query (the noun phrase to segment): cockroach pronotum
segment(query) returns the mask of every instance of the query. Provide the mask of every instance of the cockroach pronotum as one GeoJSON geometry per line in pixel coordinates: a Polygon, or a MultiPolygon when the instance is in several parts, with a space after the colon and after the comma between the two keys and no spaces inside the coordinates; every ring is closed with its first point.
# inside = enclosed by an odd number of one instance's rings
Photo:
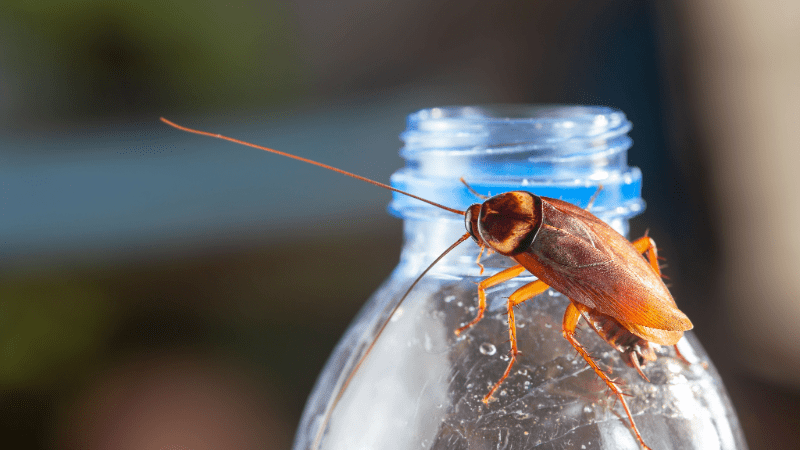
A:
{"type": "MultiPolygon", "coordinates": [[[[489,403],[497,389],[509,375],[518,355],[514,307],[552,287],[570,300],[563,318],[562,334],[614,394],[623,407],[633,432],[642,447],[649,449],[642,438],[621,389],[598,364],[575,337],[577,323],[582,316],[597,334],[621,354],[622,360],[648,382],[641,366],[656,359],[653,344],[674,346],[678,357],[685,362],[676,345],[686,330],[692,329],[692,322],[678,308],[662,279],[655,242],[648,235],[631,242],[587,210],[558,199],[537,196],[527,191],[513,191],[496,195],[463,211],[447,207],[389,186],[315,161],[225,136],[184,127],[162,118],[163,122],[182,131],[222,139],[313,164],[411,197],[456,214],[464,216],[467,232],[424,271],[417,281],[450,250],[471,237],[481,248],[491,250],[512,259],[517,264],[484,279],[478,286],[478,311],[473,320],[455,331],[458,335],[475,326],[482,318],[486,309],[486,289],[515,278],[527,270],[539,279],[522,286],[509,296],[507,312],[511,351],[507,369],[483,398],[483,403],[489,403]]],[[[370,346],[355,367],[353,374],[370,352],[370,346]]],[[[338,400],[349,382],[345,382],[334,402],[338,400]]]]}

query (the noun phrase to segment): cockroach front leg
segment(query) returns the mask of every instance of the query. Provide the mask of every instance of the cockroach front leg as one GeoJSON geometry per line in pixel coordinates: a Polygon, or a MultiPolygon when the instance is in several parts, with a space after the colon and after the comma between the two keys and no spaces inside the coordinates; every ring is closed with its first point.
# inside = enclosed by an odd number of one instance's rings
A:
{"type": "Polygon", "coordinates": [[[526,269],[521,265],[517,265],[503,270],[481,281],[478,285],[478,295],[479,299],[478,312],[476,316],[472,321],[454,331],[455,335],[459,335],[479,322],[483,318],[486,307],[486,297],[485,290],[491,287],[519,276],[526,269]]]}
{"type": "Polygon", "coordinates": [[[645,443],[635,423],[622,391],[608,376],[593,359],[584,347],[579,343],[575,337],[575,333],[578,322],[581,316],[581,309],[586,307],[571,301],[566,311],[563,319],[562,332],[564,337],[578,352],[581,356],[617,397],[621,403],[624,409],[636,438],[645,449],[651,450],[645,443]]]}
{"type": "Polygon", "coordinates": [[[549,286],[540,280],[538,280],[527,284],[518,289],[509,296],[508,301],[508,320],[509,334],[511,347],[509,363],[503,375],[493,386],[483,399],[483,403],[487,403],[492,399],[492,395],[509,375],[518,355],[517,339],[515,322],[514,309],[515,306],[524,302],[547,290],[549,286]]]}

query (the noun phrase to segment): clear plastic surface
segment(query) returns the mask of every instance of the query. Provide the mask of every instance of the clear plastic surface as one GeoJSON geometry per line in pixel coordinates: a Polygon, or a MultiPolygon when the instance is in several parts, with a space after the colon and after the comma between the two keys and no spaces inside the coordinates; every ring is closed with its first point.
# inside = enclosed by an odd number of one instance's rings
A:
{"type": "MultiPolygon", "coordinates": [[[[473,319],[478,309],[476,282],[512,264],[509,259],[496,254],[483,259],[484,274],[474,262],[479,249],[470,240],[450,253],[424,277],[390,319],[390,312],[417,276],[464,231],[462,221],[396,197],[391,210],[405,218],[405,245],[399,266],[365,306],[335,350],[310,397],[296,436],[294,449],[640,449],[620,405],[562,335],[561,324],[569,300],[551,289],[519,306],[516,315],[520,358],[496,395],[497,400],[485,405],[481,400],[506,369],[509,349],[505,299],[517,288],[535,279],[529,273],[487,290],[488,308],[484,319],[459,337],[453,331],[473,319]],[[385,321],[390,320],[366,358],[362,358],[385,321]]],[[[501,133],[483,132],[483,142],[477,144],[447,124],[414,123],[443,117],[468,122],[471,132],[479,136],[481,127],[508,126],[517,133],[550,127],[555,130],[563,129],[552,124],[537,127],[537,121],[506,107],[499,113],[522,117],[499,121],[496,110],[458,108],[426,110],[411,116],[403,154],[411,162],[392,182],[423,179],[416,187],[416,194],[444,195],[443,184],[449,184],[453,171],[471,170],[457,175],[486,186],[540,189],[543,185],[567,186],[566,195],[575,195],[574,203],[584,205],[599,184],[612,181],[599,197],[595,213],[622,232],[627,231],[627,219],[644,205],[638,197],[638,171],[627,167],[624,154],[630,142],[610,158],[607,144],[619,138],[607,131],[602,138],[555,135],[551,132],[518,139],[510,146],[501,133]],[[550,159],[552,166],[546,176],[492,173],[510,153],[515,161],[550,159]],[[482,164],[445,164],[424,176],[427,156],[432,152],[434,161],[449,156],[483,159],[482,164]],[[414,126],[447,129],[464,144],[446,147],[448,140],[433,133],[424,140],[413,133],[414,126]],[[499,154],[484,150],[516,148],[499,154]],[[548,154],[536,154],[543,147],[548,154]]],[[[716,371],[691,332],[677,344],[691,365],[678,360],[670,347],[658,350],[659,359],[644,368],[649,383],[621,361],[620,354],[584,324],[576,337],[623,386],[630,407],[645,441],[655,450],[682,449],[746,449],[738,422],[716,371]]],[[[530,115],[542,114],[545,120],[574,122],[567,129],[580,128],[580,123],[614,123],[608,116],[615,115],[618,133],[626,133],[630,126],[622,113],[611,109],[559,108],[525,110],[530,115]]],[[[432,198],[460,209],[478,200],[463,193],[463,184],[451,198],[432,198]]]]}

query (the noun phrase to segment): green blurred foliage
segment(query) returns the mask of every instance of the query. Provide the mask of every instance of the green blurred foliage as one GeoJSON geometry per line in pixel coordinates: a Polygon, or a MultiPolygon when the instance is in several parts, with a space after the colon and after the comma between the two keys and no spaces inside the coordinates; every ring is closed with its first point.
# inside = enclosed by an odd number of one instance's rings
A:
{"type": "Polygon", "coordinates": [[[111,331],[112,309],[106,292],[88,280],[75,281],[70,278],[34,278],[13,278],[0,281],[0,385],[4,390],[8,389],[53,387],[74,380],[88,370],[103,348],[111,331]]]}
{"type": "Polygon", "coordinates": [[[298,40],[290,13],[278,3],[269,1],[222,2],[218,0],[181,1],[135,0],[45,0],[33,1],[11,0],[0,6],[0,74],[8,80],[5,94],[9,97],[12,120],[59,121],[190,111],[195,113],[290,102],[305,92],[304,71],[299,57],[298,40]]]}

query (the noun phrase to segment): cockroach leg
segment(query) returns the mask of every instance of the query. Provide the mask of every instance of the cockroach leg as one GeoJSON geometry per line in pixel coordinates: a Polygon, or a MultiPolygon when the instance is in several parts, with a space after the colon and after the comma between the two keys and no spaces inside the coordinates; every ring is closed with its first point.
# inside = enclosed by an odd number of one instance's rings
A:
{"type": "Polygon", "coordinates": [[[589,211],[592,207],[600,193],[604,188],[602,184],[601,183],[590,199],[586,207],[585,206],[585,210],[589,211]]]}
{"type": "Polygon", "coordinates": [[[481,281],[478,285],[478,295],[479,299],[478,312],[475,318],[467,324],[455,330],[455,334],[459,335],[479,322],[483,317],[486,307],[486,297],[485,290],[491,287],[519,276],[526,269],[521,265],[517,265],[506,269],[481,281]]]}
{"type": "Polygon", "coordinates": [[[470,193],[471,193],[475,196],[483,200],[485,200],[489,198],[490,197],[479,193],[472,188],[466,181],[466,180],[462,177],[458,179],[466,186],[470,193]]]}
{"type": "Polygon", "coordinates": [[[639,374],[645,381],[650,382],[649,378],[645,375],[642,369],[641,365],[637,356],[634,352],[629,352],[628,356],[631,366],[635,368],[635,369],[639,374]]]}
{"type": "MultiPolygon", "coordinates": [[[[647,252],[647,256],[651,266],[658,275],[664,277],[661,273],[661,269],[658,263],[658,258],[656,244],[654,240],[648,236],[648,231],[646,231],[644,236],[631,243],[637,251],[641,253],[647,252]]],[[[677,358],[689,367],[691,364],[682,354],[678,348],[677,344],[673,345],[677,358]]]]}
{"type": "Polygon", "coordinates": [[[677,344],[673,345],[676,355],[676,357],[688,366],[691,366],[691,364],[680,351],[678,348],[677,344]]]}
{"type": "Polygon", "coordinates": [[[480,251],[477,257],[475,262],[480,268],[480,275],[482,275],[483,274],[485,269],[483,263],[482,265],[480,261],[486,247],[483,245],[480,246],[480,251]]]}
{"type": "Polygon", "coordinates": [[[647,257],[651,266],[658,275],[661,276],[661,271],[658,262],[658,258],[656,244],[654,240],[648,236],[644,236],[632,242],[632,244],[639,253],[643,253],[647,252],[647,257]]]}
{"type": "Polygon", "coordinates": [[[510,358],[509,363],[503,375],[494,385],[486,395],[483,400],[484,403],[488,403],[492,399],[492,395],[509,375],[519,353],[517,345],[517,341],[514,310],[514,307],[532,298],[548,289],[550,287],[541,280],[537,280],[521,287],[512,293],[508,299],[508,317],[509,341],[511,345],[510,358]]]}
{"type": "Polygon", "coordinates": [[[599,366],[575,337],[575,332],[577,324],[581,316],[581,312],[574,302],[571,302],[567,308],[563,319],[562,332],[564,337],[578,352],[582,357],[615,395],[622,405],[624,409],[636,438],[645,449],[651,450],[645,443],[635,423],[622,391],[599,366]]]}

